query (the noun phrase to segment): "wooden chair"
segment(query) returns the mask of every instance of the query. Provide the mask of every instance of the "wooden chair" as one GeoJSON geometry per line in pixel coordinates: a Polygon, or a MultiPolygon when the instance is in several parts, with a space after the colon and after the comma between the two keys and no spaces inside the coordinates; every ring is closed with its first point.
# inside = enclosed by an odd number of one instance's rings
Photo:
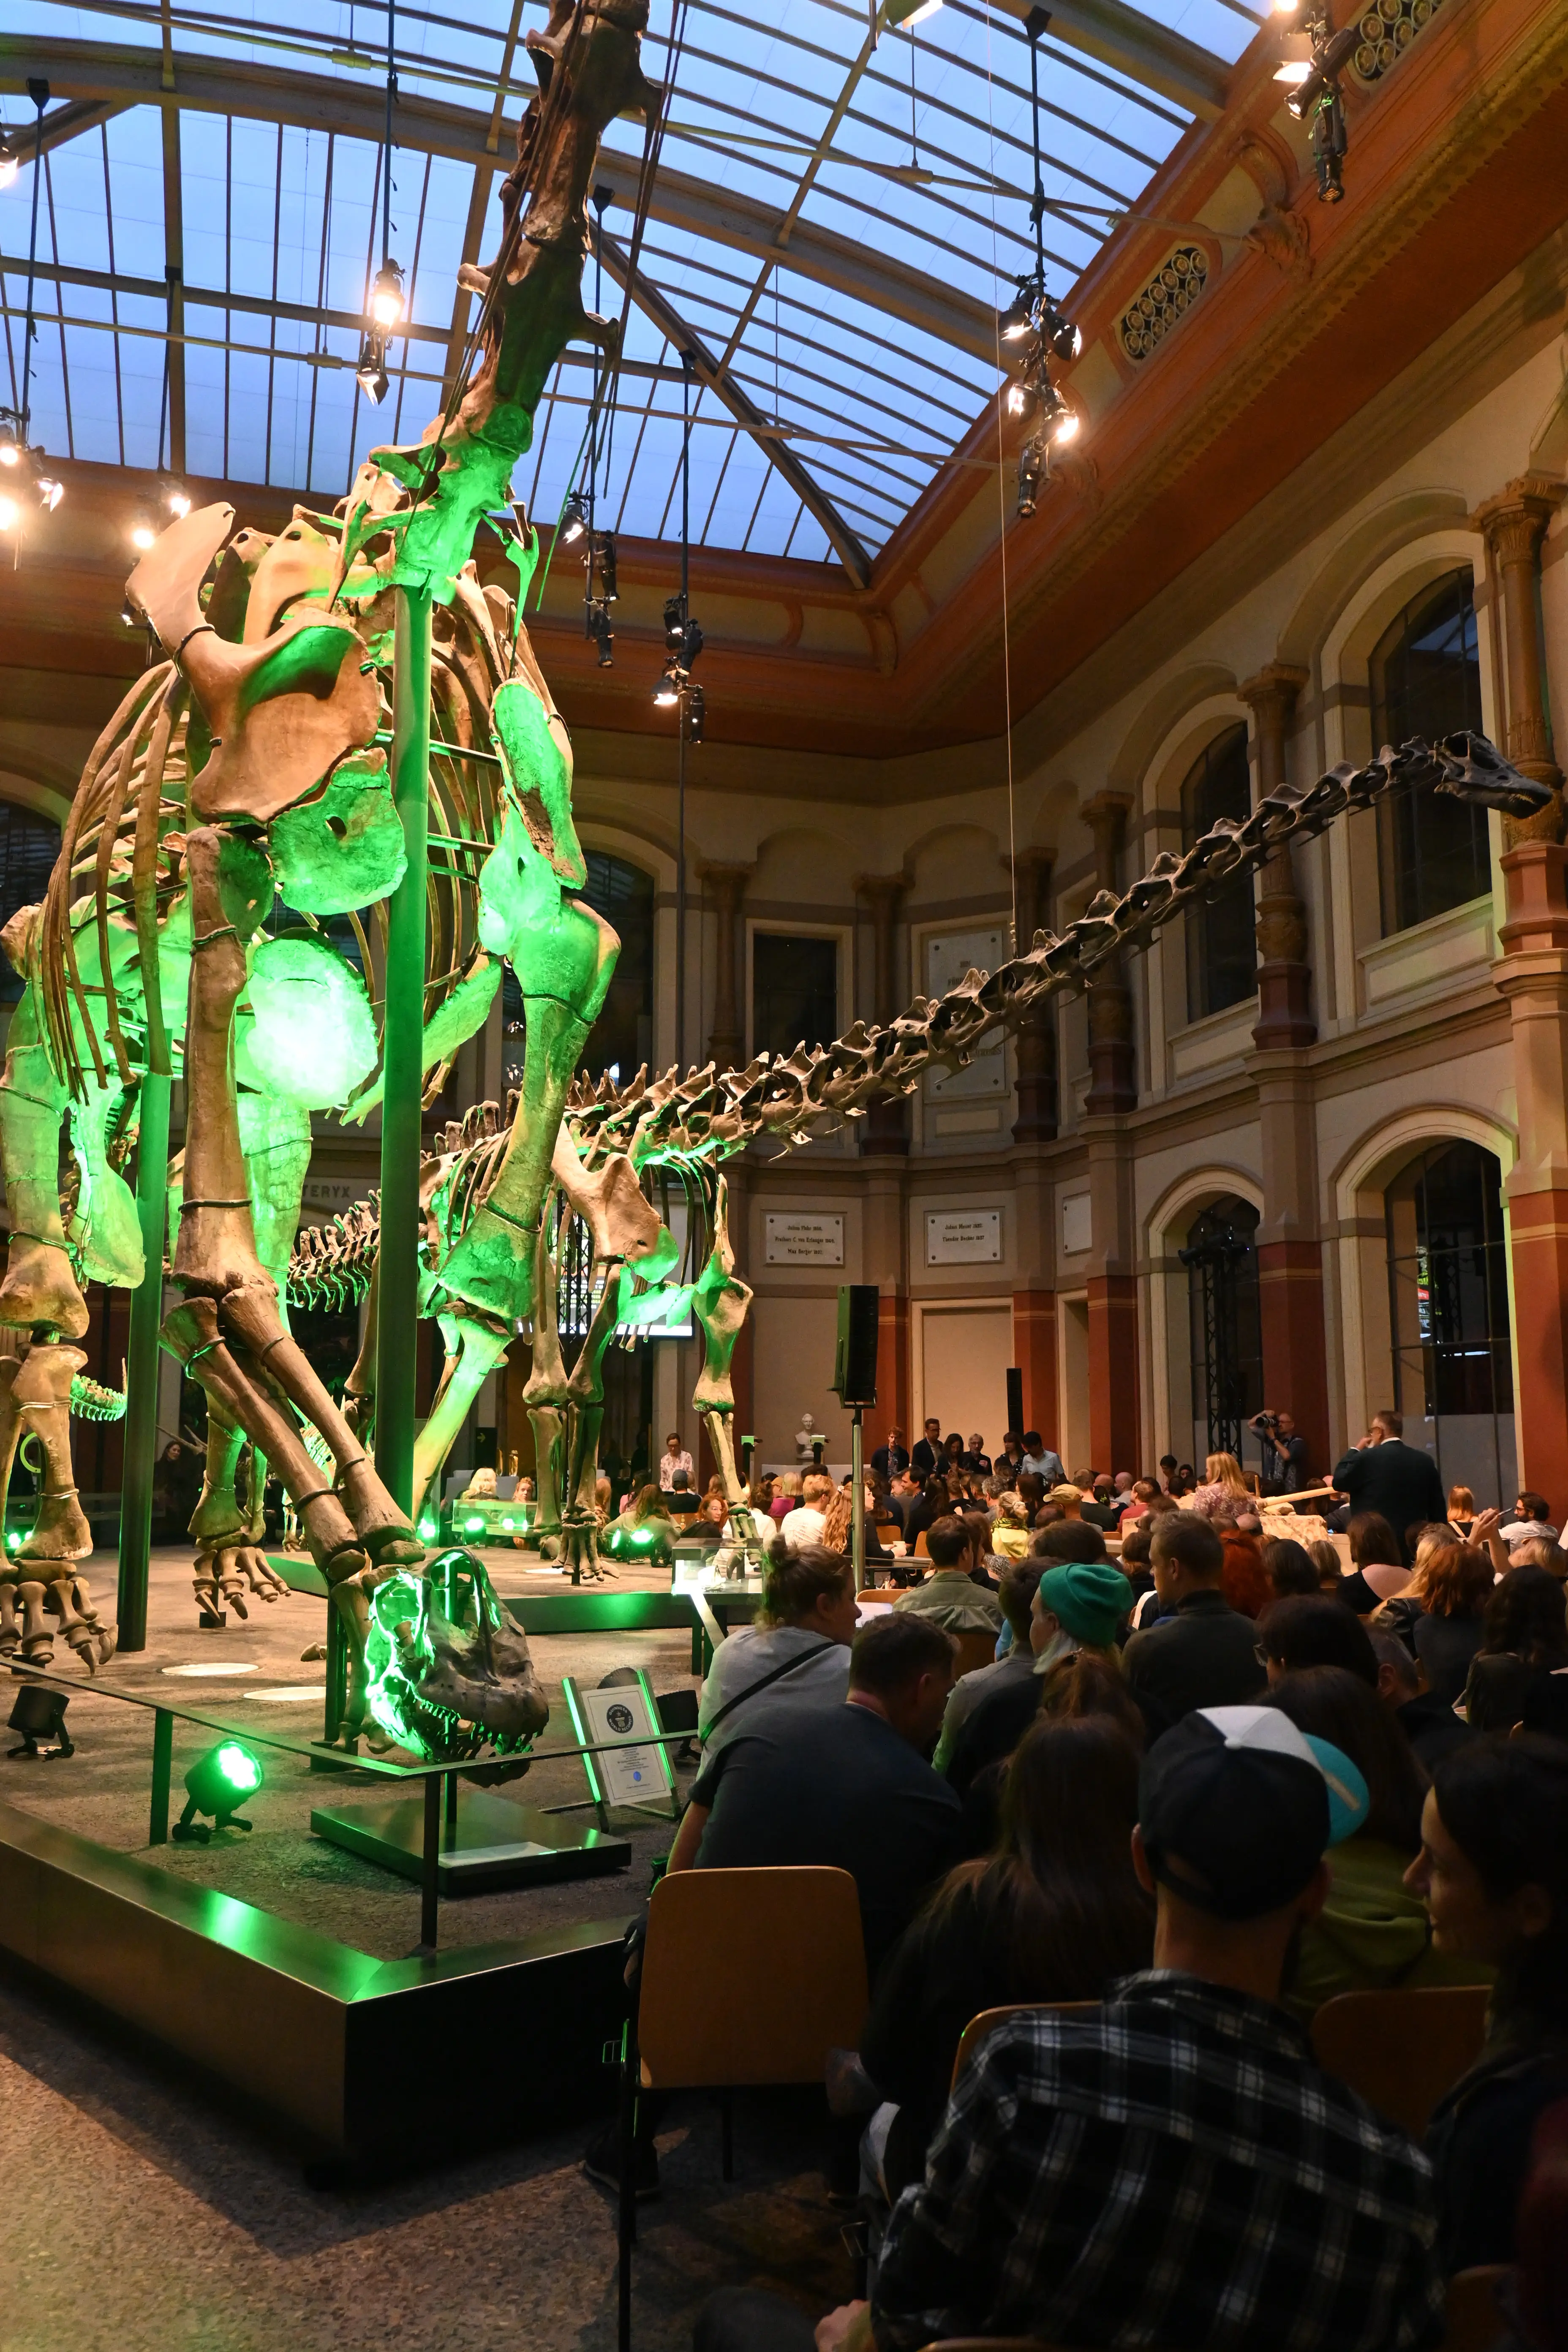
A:
{"type": "Polygon", "coordinates": [[[955,2055],[952,2082],[955,2083],[981,2041],[991,2032],[1015,2016],[1048,2009],[1069,2014],[1100,2007],[1099,2002],[1075,2001],[1054,2003],[1022,2003],[999,2006],[978,2013],[964,2028],[955,2055]]]}
{"type": "MultiPolygon", "coordinates": [[[[858,2048],[868,2003],[864,1945],[857,1887],[849,1873],[827,1866],[689,1870],[662,1878],[650,1899],[635,2024],[626,2031],[624,2053],[619,2211],[618,2347],[629,2352],[631,2251],[635,2234],[634,2142],[637,2091],[821,2083],[833,2048],[858,2048]],[[766,1999],[747,1989],[766,1985],[766,1999]]],[[[725,2097],[722,2133],[723,2178],[733,2178],[731,2116],[725,2097]]]]}
{"type": "Polygon", "coordinates": [[[955,1678],[994,1662],[996,1635],[993,1631],[982,1629],[973,1631],[954,1631],[951,1637],[956,1646],[955,1678]]]}
{"type": "Polygon", "coordinates": [[[1310,2032],[1319,2063],[1415,2138],[1423,2137],[1436,2102],[1481,2054],[1489,1990],[1481,1985],[1353,1993],[1334,1997],[1317,2011],[1310,2032]]]}
{"type": "Polygon", "coordinates": [[[930,1557],[927,1542],[926,1530],[922,1529],[918,1532],[912,1549],[912,1556],[918,1559],[929,1560],[930,1557]]]}
{"type": "Polygon", "coordinates": [[[1457,2273],[1448,2283],[1442,2352],[1489,2352],[1508,2331],[1507,2323],[1496,2299],[1500,2284],[1510,2275],[1508,2265],[1482,2265],[1457,2273]]]}

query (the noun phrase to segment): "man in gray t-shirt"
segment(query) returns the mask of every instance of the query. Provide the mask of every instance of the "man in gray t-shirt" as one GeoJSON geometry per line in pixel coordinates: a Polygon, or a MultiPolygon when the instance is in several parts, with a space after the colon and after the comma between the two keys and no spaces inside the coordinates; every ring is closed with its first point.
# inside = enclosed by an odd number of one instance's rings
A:
{"type": "Polygon", "coordinates": [[[844,1700],[848,1687],[849,1647],[856,1634],[857,1611],[851,1561],[818,1546],[808,1546],[766,1566],[762,1606],[752,1625],[731,1634],[718,1647],[700,1700],[699,1735],[708,1756],[725,1742],[758,1699],[776,1695],[837,1705],[844,1700]]]}

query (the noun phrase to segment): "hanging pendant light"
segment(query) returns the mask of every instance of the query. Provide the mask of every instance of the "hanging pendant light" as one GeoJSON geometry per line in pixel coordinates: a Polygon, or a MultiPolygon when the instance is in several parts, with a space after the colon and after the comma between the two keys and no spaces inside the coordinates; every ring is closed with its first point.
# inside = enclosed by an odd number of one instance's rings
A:
{"type": "MultiPolygon", "coordinates": [[[[27,490],[42,511],[54,512],[64,498],[65,483],[47,467],[47,451],[30,442],[30,412],[33,346],[37,333],[35,304],[39,205],[42,178],[44,115],[49,96],[49,83],[42,78],[30,78],[26,88],[36,111],[33,159],[34,173],[29,236],[26,320],[21,371],[21,405],[17,409],[0,408],[0,534],[15,534],[14,562],[19,562],[22,535],[28,509],[27,490]]],[[[10,184],[20,167],[20,142],[8,139],[0,150],[0,184],[10,184]]]]}
{"type": "Polygon", "coordinates": [[[1082,353],[1082,332],[1055,304],[1047,287],[1043,229],[1046,209],[1040,134],[1038,43],[1050,20],[1047,9],[1035,6],[1024,22],[1030,54],[1033,184],[1030,214],[1035,241],[1034,268],[1017,280],[1016,295],[998,320],[999,339],[1018,370],[1003,396],[1006,414],[1035,425],[1018,459],[1016,515],[1025,520],[1036,513],[1040,485],[1049,478],[1049,448],[1073,441],[1081,428],[1081,418],[1066,400],[1051,373],[1051,358],[1068,364],[1082,353]]]}

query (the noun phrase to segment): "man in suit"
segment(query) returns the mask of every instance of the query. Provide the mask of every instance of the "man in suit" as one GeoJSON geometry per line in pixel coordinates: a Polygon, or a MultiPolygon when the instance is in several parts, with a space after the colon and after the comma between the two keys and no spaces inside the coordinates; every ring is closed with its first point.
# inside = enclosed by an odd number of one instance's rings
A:
{"type": "Polygon", "coordinates": [[[1331,1474],[1332,1487],[1348,1497],[1351,1516],[1368,1511],[1381,1515],[1394,1530],[1407,1566],[1412,1557],[1406,1538],[1411,1527],[1446,1520],[1447,1508],[1446,1491],[1435,1462],[1426,1452],[1404,1443],[1402,1415],[1390,1410],[1378,1412],[1366,1436],[1342,1458],[1331,1474]]]}
{"type": "Polygon", "coordinates": [[[914,1444],[911,1458],[912,1468],[923,1478],[929,1477],[943,1465],[940,1420],[934,1416],[925,1419],[923,1437],[914,1444]]]}

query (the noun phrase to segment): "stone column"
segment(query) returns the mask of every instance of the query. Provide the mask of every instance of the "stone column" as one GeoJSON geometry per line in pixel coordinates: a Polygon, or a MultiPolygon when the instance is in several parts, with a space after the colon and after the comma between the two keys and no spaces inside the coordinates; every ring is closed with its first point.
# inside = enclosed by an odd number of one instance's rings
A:
{"type": "MultiPolygon", "coordinates": [[[[1058,1133],[1058,1072],[1054,1001],[1048,1000],[1045,1005],[1027,1014],[1019,1026],[1016,1040],[1017,1117],[1012,1131],[1016,1144],[1054,1141],[1058,1133]]],[[[1027,952],[1036,931],[1047,922],[1054,852],[1045,847],[1019,851],[1014,866],[1016,898],[1016,952],[1027,952]]]]}
{"type": "Polygon", "coordinates": [[[712,898],[716,917],[715,988],[712,1025],[708,1043],[708,1055],[719,1069],[741,1067],[744,1052],[744,1023],[741,1013],[738,976],[739,915],[747,884],[754,869],[752,866],[710,863],[698,867],[699,879],[712,898]]]}
{"type": "Polygon", "coordinates": [[[1552,807],[1527,820],[1503,818],[1505,843],[1511,848],[1525,841],[1560,842],[1563,835],[1562,774],[1553,758],[1550,720],[1545,707],[1539,596],[1541,547],[1554,509],[1564,495],[1563,485],[1527,475],[1510,483],[1479,507],[1470,519],[1471,527],[1483,533],[1500,585],[1503,616],[1507,690],[1506,752],[1510,761],[1531,780],[1547,784],[1555,795],[1552,807]]]}
{"type": "MultiPolygon", "coordinates": [[[[1086,1119],[1083,1129],[1089,1158],[1091,1226],[1090,1269],[1087,1284],[1090,1447],[1094,1468],[1113,1473],[1125,1469],[1137,1473],[1144,1464],[1141,1423],[1140,1357],[1136,1267],[1137,1238],[1131,1135],[1123,1119],[1086,1119]]],[[[1068,1472],[1084,1465],[1068,1464],[1068,1472]]]]}
{"type": "MultiPolygon", "coordinates": [[[[1311,1011],[1306,908],[1298,890],[1291,845],[1282,843],[1263,871],[1256,926],[1258,958],[1259,1017],[1252,1036],[1259,1050],[1302,1047],[1316,1042],[1316,1031],[1311,1011]]],[[[1304,668],[1277,662],[1269,665],[1237,689],[1252,711],[1257,749],[1257,791],[1259,798],[1286,782],[1286,745],[1297,698],[1310,675],[1304,668]]]]}
{"type": "Polygon", "coordinates": [[[1544,534],[1563,488],[1544,478],[1523,477],[1481,505],[1470,520],[1484,534],[1500,593],[1507,690],[1506,753],[1522,772],[1553,790],[1552,804],[1530,820],[1503,819],[1507,912],[1493,980],[1510,1005],[1520,1152],[1506,1183],[1515,1317],[1516,1423],[1521,1480],[1548,1496],[1553,1512],[1568,1510],[1568,1429],[1563,1404],[1568,1391],[1568,893],[1561,786],[1545,703],[1539,607],[1540,553],[1544,534]]]}
{"type": "MultiPolygon", "coordinates": [[[[871,909],[874,945],[872,1019],[881,1024],[891,1021],[901,1009],[896,965],[896,927],[900,906],[911,880],[908,873],[899,872],[888,875],[857,875],[851,887],[871,909]]],[[[860,1128],[860,1149],[862,1155],[909,1154],[909,1109],[903,1097],[873,1101],[860,1128]]]]}
{"type": "MultiPolygon", "coordinates": [[[[1137,1102],[1131,998],[1120,955],[1101,968],[1089,986],[1087,1003],[1091,1086],[1084,1107],[1090,1117],[1124,1112],[1135,1108],[1137,1102]]],[[[1120,891],[1119,868],[1127,815],[1132,804],[1130,795],[1102,791],[1081,811],[1093,835],[1098,887],[1102,890],[1120,891]]]]}

